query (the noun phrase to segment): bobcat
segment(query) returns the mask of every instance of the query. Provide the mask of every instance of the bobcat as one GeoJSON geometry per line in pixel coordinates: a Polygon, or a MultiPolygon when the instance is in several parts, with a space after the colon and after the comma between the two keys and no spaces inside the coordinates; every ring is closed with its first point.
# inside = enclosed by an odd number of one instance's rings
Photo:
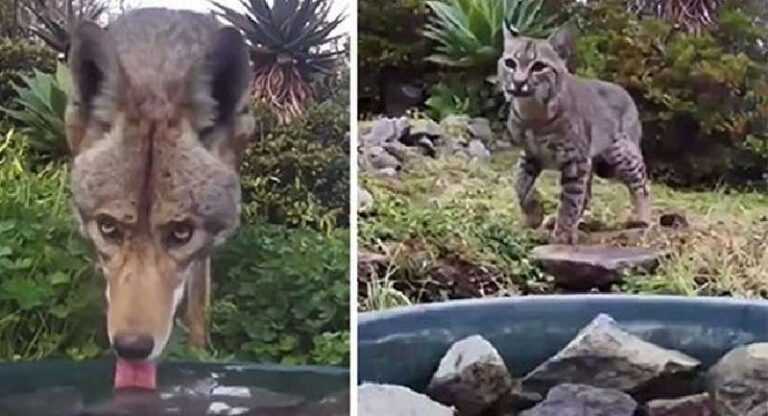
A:
{"type": "Polygon", "coordinates": [[[543,210],[534,183],[544,168],[560,170],[561,194],[560,205],[552,237],[553,242],[560,244],[575,244],[577,240],[577,225],[589,203],[593,173],[602,177],[619,179],[629,189],[634,210],[633,223],[650,225],[650,192],[645,166],[640,148],[642,129],[637,109],[630,95],[620,86],[607,82],[580,78],[569,73],[566,63],[572,41],[571,31],[566,28],[560,30],[548,39],[535,39],[522,36],[512,28],[504,28],[504,52],[498,62],[499,84],[510,107],[507,126],[513,138],[522,144],[524,151],[519,163],[515,189],[528,227],[538,227],[543,222],[543,210]]]}

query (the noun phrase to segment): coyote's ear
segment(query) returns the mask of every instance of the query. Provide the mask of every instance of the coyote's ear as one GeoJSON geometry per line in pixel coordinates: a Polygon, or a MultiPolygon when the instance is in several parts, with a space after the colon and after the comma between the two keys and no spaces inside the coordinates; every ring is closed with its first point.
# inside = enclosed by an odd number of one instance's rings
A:
{"type": "Polygon", "coordinates": [[[251,76],[247,45],[239,31],[231,27],[224,27],[217,32],[207,56],[206,70],[210,85],[211,94],[216,104],[215,124],[231,123],[234,118],[244,105],[244,98],[247,94],[251,76]]]}
{"type": "Polygon", "coordinates": [[[69,146],[75,155],[87,144],[81,142],[84,138],[86,126],[91,118],[95,117],[104,121],[109,121],[115,108],[125,77],[116,52],[114,43],[108,32],[92,22],[83,22],[73,31],[71,47],[69,57],[69,66],[71,70],[74,90],[70,98],[67,118],[69,146]]]}
{"type": "Polygon", "coordinates": [[[248,48],[240,32],[230,26],[218,30],[208,52],[203,70],[202,79],[207,86],[206,90],[213,101],[213,108],[208,109],[209,114],[198,114],[198,120],[207,120],[208,127],[212,127],[212,134],[204,144],[218,158],[236,169],[245,146],[253,131],[253,119],[247,114],[248,108],[249,88],[252,77],[248,48]]]}

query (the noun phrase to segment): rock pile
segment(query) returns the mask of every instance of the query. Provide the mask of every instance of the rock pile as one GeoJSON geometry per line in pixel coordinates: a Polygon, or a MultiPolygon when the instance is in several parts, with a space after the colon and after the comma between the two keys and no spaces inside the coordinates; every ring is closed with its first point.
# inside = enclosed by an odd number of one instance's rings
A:
{"type": "Polygon", "coordinates": [[[401,414],[474,416],[746,416],[768,415],[768,343],[748,345],[734,349],[709,369],[704,369],[698,360],[683,353],[656,345],[627,332],[608,315],[599,315],[559,352],[521,378],[515,379],[500,354],[489,341],[478,335],[458,341],[446,352],[424,395],[400,387],[367,384],[359,397],[361,416],[384,414],[401,414]],[[378,403],[395,403],[399,406],[397,413],[377,412],[378,403]],[[403,399],[392,399],[393,390],[403,399]]]}
{"type": "Polygon", "coordinates": [[[471,160],[488,161],[491,155],[487,145],[493,140],[493,134],[488,119],[474,118],[463,116],[452,116],[445,119],[439,124],[429,119],[411,119],[404,117],[395,119],[387,118],[376,120],[361,132],[359,148],[359,166],[361,171],[383,176],[397,176],[406,164],[423,157],[436,158],[452,155],[457,155],[471,160]]]}

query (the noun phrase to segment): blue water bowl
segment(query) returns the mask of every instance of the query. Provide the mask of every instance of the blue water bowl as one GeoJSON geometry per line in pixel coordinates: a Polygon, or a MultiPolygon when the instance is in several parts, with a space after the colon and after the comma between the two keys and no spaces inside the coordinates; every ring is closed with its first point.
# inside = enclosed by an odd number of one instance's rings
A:
{"type": "Polygon", "coordinates": [[[561,349],[586,325],[600,313],[610,314],[626,330],[660,346],[682,351],[700,360],[708,367],[733,348],[744,344],[768,341],[768,302],[717,298],[697,298],[662,296],[591,295],[565,296],[539,296],[461,301],[413,306],[381,312],[361,314],[358,327],[358,382],[373,382],[403,385],[418,390],[425,388],[444,354],[454,342],[471,335],[480,334],[494,344],[516,376],[521,377],[561,349]]]}

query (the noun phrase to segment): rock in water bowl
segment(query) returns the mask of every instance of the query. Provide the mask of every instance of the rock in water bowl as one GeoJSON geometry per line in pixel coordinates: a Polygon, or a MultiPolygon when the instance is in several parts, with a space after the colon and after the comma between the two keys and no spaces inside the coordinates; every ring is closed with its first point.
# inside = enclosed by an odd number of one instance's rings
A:
{"type": "Polygon", "coordinates": [[[768,340],[768,303],[719,298],[645,297],[614,295],[577,295],[573,296],[537,296],[514,298],[461,301],[417,306],[382,312],[361,314],[358,327],[358,381],[406,386],[418,391],[424,391],[444,354],[457,341],[479,333],[497,348],[515,377],[522,377],[568,344],[580,330],[601,313],[609,314],[626,330],[662,347],[681,351],[702,361],[703,366],[709,367],[730,350],[739,346],[768,340]]]}
{"type": "Polygon", "coordinates": [[[211,364],[170,362],[161,364],[158,373],[158,388],[156,392],[127,391],[112,392],[113,359],[83,362],[54,361],[0,365],[0,415],[5,416],[113,416],[132,415],[155,416],[177,415],[190,416],[225,415],[278,416],[349,416],[349,374],[347,370],[327,367],[291,367],[243,364],[211,364]]]}

